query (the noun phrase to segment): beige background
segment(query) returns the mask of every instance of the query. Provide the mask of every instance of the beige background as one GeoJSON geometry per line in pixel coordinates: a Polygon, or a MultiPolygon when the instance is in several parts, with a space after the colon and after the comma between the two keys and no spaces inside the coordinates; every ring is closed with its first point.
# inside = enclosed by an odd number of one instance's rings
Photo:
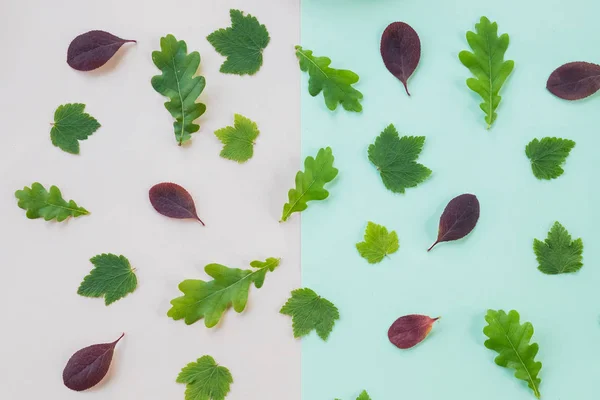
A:
{"type": "Polygon", "coordinates": [[[299,218],[295,216],[284,225],[277,222],[300,162],[299,72],[292,47],[299,42],[299,0],[171,0],[36,1],[1,0],[0,5],[0,31],[3,55],[0,65],[0,167],[3,175],[0,185],[0,340],[0,399],[184,399],[184,385],[174,383],[180,368],[208,353],[231,371],[235,380],[228,400],[300,400],[300,342],[292,338],[290,318],[277,314],[292,289],[300,286],[299,218]],[[268,275],[263,289],[252,289],[245,313],[228,312],[217,328],[207,330],[201,322],[188,326],[165,316],[171,299],[179,295],[177,284],[185,278],[206,278],[202,268],[210,261],[244,269],[251,260],[282,256],[281,268],[268,275]],[[200,72],[208,82],[200,98],[208,110],[200,119],[201,131],[193,136],[191,147],[177,147],[169,114],[163,106],[165,99],[151,88],[150,78],[159,72],[151,61],[151,52],[159,47],[159,38],[169,32],[186,41],[189,49],[201,52],[200,72]],[[229,25],[229,8],[238,8],[257,16],[270,32],[271,41],[264,53],[265,62],[258,74],[250,78],[221,74],[218,70],[223,59],[204,38],[215,29],[229,25]],[[88,299],[75,294],[80,281],[91,269],[90,257],[105,252],[125,255],[137,270],[139,283],[137,291],[107,308],[101,299],[88,299]],[[115,340],[123,331],[127,334],[117,349],[110,375],[101,385],[81,395],[62,386],[62,369],[73,352],[87,345],[115,340]],[[17,207],[13,192],[36,181],[61,188],[66,199],[73,199],[93,214],[60,224],[26,219],[25,212],[17,207]],[[92,29],[103,29],[124,38],[137,39],[138,45],[126,45],[111,64],[91,74],[74,71],[66,63],[66,50],[73,37],[92,29]],[[81,145],[81,155],[72,156],[51,145],[49,137],[50,123],[57,105],[82,101],[103,126],[81,145]],[[156,213],[148,202],[148,188],[161,181],[178,182],[192,193],[206,228],[191,221],[171,220],[156,213]],[[231,123],[236,112],[256,121],[261,131],[252,160],[242,166],[219,157],[221,145],[212,132],[231,123]]]}

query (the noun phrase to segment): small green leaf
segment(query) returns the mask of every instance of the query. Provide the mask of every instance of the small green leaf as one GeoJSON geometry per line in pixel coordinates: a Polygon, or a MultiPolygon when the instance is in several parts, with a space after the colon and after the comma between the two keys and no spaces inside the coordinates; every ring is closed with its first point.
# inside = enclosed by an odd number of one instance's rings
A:
{"type": "Polygon", "coordinates": [[[185,400],[224,400],[230,390],[230,386],[233,382],[233,377],[227,368],[218,365],[212,357],[207,355],[200,358],[195,362],[190,363],[182,369],[175,382],[186,384],[185,400]]]}
{"type": "Polygon", "coordinates": [[[26,216],[31,219],[43,218],[47,221],[55,219],[59,222],[63,221],[69,217],[77,217],[90,214],[87,210],[78,206],[72,199],[68,202],[63,199],[60,190],[55,186],[51,186],[49,193],[40,183],[36,182],[31,185],[31,188],[26,187],[22,190],[15,191],[15,196],[18,200],[18,206],[27,211],[26,216]]]}
{"type": "Polygon", "coordinates": [[[96,119],[84,112],[85,105],[78,103],[60,105],[55,112],[54,117],[54,122],[50,134],[52,144],[64,151],[73,154],[79,154],[80,150],[79,140],[85,140],[97,130],[101,126],[96,119]]]}
{"type": "Polygon", "coordinates": [[[579,271],[583,265],[582,261],[583,243],[581,238],[577,239],[573,241],[569,233],[559,222],[555,222],[548,234],[548,236],[544,242],[534,238],[533,248],[539,265],[537,269],[546,274],[552,274],[573,273],[579,271]]]}
{"type": "Polygon", "coordinates": [[[292,317],[292,324],[294,337],[297,338],[307,335],[314,329],[320,338],[325,341],[328,337],[334,327],[335,321],[339,319],[339,312],[333,303],[317,295],[313,290],[306,288],[301,288],[291,292],[292,295],[281,309],[280,313],[292,317]]]}
{"type": "Polygon", "coordinates": [[[232,26],[225,29],[220,29],[210,34],[207,39],[217,52],[228,58],[221,66],[220,71],[226,73],[242,75],[246,74],[251,75],[255,74],[260,68],[263,62],[263,51],[269,43],[270,39],[268,32],[265,26],[260,24],[256,18],[251,15],[244,16],[243,12],[239,10],[231,9],[230,14],[232,26]]]}
{"type": "Polygon", "coordinates": [[[232,305],[234,310],[240,314],[246,308],[250,286],[253,282],[257,288],[262,288],[267,272],[273,272],[278,266],[281,259],[269,258],[265,261],[252,261],[251,266],[255,269],[245,269],[229,268],[219,264],[207,264],[204,271],[214,279],[208,282],[201,280],[185,280],[179,284],[179,290],[185,294],[171,301],[172,306],[167,315],[175,320],[184,319],[185,323],[191,325],[204,317],[206,327],[210,328],[217,325],[225,311],[232,305]]]}
{"type": "Polygon", "coordinates": [[[195,76],[200,64],[200,55],[197,51],[187,54],[187,44],[183,41],[179,41],[171,34],[161,38],[160,43],[161,50],[152,52],[152,59],[155,65],[162,71],[161,75],[154,76],[151,81],[153,88],[159,93],[171,99],[164,104],[175,120],[173,125],[176,139],[179,145],[191,139],[191,134],[199,131],[199,126],[193,122],[205,112],[206,107],[203,103],[195,103],[205,87],[205,78],[201,76],[195,76]]]}
{"type": "Polygon", "coordinates": [[[381,262],[384,257],[395,252],[399,249],[399,243],[397,233],[393,231],[389,233],[386,227],[369,221],[364,236],[364,241],[356,244],[356,248],[362,257],[372,264],[381,262]]]}
{"type": "Polygon", "coordinates": [[[459,52],[459,59],[471,72],[476,77],[467,79],[467,86],[473,91],[479,94],[483,100],[480,107],[486,115],[485,120],[489,129],[497,117],[496,110],[501,100],[499,91],[514,68],[514,60],[504,61],[504,56],[509,44],[509,37],[506,33],[498,37],[498,27],[496,22],[492,23],[485,17],[481,17],[480,23],[475,25],[476,32],[469,31],[466,35],[467,40],[473,52],[463,51],[459,52]]]}
{"type": "MultiPolygon", "coordinates": [[[[356,400],[371,400],[371,399],[368,394],[366,390],[363,390],[359,396],[358,396],[356,400]]],[[[334,399],[337,400],[341,400],[339,399],[334,399]]]]}
{"type": "Polygon", "coordinates": [[[536,139],[532,140],[526,147],[525,151],[527,156],[531,161],[531,165],[533,173],[538,179],[545,179],[547,180],[554,179],[562,175],[564,171],[561,166],[565,161],[571,150],[575,146],[575,142],[571,140],[552,137],[545,137],[540,140],[536,139]]]}
{"type": "Polygon", "coordinates": [[[404,193],[406,188],[415,187],[427,179],[431,174],[431,170],[423,165],[416,162],[422,150],[425,141],[425,137],[421,136],[404,136],[400,138],[398,132],[392,123],[377,137],[374,144],[369,145],[368,152],[369,160],[376,166],[379,171],[384,184],[388,189],[395,193],[404,193]]]}
{"type": "Polygon", "coordinates": [[[539,386],[542,380],[538,376],[543,364],[534,360],[539,350],[537,343],[530,344],[534,329],[531,323],[527,322],[520,324],[520,317],[518,311],[512,310],[507,314],[502,310],[488,310],[487,314],[485,318],[488,324],[483,330],[484,333],[489,339],[484,342],[486,347],[499,353],[495,360],[496,364],[503,367],[514,369],[516,378],[526,381],[536,397],[540,398],[539,386]]]}
{"type": "Polygon", "coordinates": [[[309,156],[304,161],[305,170],[297,173],[295,180],[296,187],[289,190],[288,195],[289,202],[284,205],[282,217],[281,221],[286,221],[292,213],[304,211],[308,206],[306,202],[316,200],[324,200],[329,196],[329,192],[323,188],[325,184],[332,181],[338,175],[338,170],[333,167],[334,158],[331,148],[319,149],[316,158],[309,156]]]}
{"type": "Polygon", "coordinates": [[[256,139],[260,133],[256,124],[249,119],[239,114],[234,114],[234,127],[229,126],[218,130],[214,132],[217,137],[224,145],[220,155],[224,158],[242,163],[250,159],[253,155],[253,148],[256,139]]]}
{"type": "Polygon", "coordinates": [[[314,97],[322,91],[327,107],[331,110],[335,110],[340,103],[347,111],[361,112],[362,108],[360,101],[363,97],[362,93],[351,86],[359,81],[359,76],[355,73],[349,70],[339,70],[330,67],[331,59],[324,57],[315,57],[311,50],[305,50],[300,46],[296,46],[296,55],[299,60],[300,69],[304,72],[308,72],[309,76],[309,94],[314,97]]]}
{"type": "Polygon", "coordinates": [[[97,298],[104,297],[107,306],[133,292],[137,286],[137,278],[128,260],[123,255],[119,256],[112,254],[101,254],[90,259],[95,268],[85,277],[78,289],[78,294],[87,297],[97,298]]]}

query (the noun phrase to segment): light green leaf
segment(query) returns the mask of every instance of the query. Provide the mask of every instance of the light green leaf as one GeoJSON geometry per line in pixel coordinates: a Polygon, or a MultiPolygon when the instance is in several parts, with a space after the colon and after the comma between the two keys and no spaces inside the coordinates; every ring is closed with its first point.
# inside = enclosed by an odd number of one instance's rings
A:
{"type": "Polygon", "coordinates": [[[119,256],[112,254],[102,254],[94,257],[90,260],[95,268],[86,276],[78,289],[78,294],[83,296],[96,298],[103,297],[107,306],[133,292],[137,286],[137,278],[128,260],[123,255],[119,256]]]}
{"type": "Polygon", "coordinates": [[[225,311],[232,305],[234,310],[240,313],[246,308],[250,286],[253,282],[257,288],[262,288],[267,272],[272,271],[279,265],[280,259],[268,258],[265,262],[255,261],[250,264],[254,269],[245,269],[229,268],[219,264],[207,264],[204,271],[214,279],[208,282],[200,280],[185,280],[179,284],[179,290],[185,294],[171,301],[172,306],[167,315],[175,320],[184,319],[186,324],[191,325],[204,317],[206,327],[210,328],[217,325],[225,311]]]}
{"type": "Polygon", "coordinates": [[[398,132],[392,123],[377,137],[374,144],[369,145],[368,152],[369,160],[376,166],[379,171],[384,184],[388,189],[395,193],[404,193],[406,188],[415,187],[427,179],[431,174],[431,170],[416,161],[422,150],[425,141],[425,137],[421,136],[404,136],[400,138],[398,132]]]}
{"type": "Polygon", "coordinates": [[[536,139],[532,140],[526,147],[525,151],[527,156],[531,161],[531,165],[533,173],[538,179],[554,179],[565,173],[561,166],[565,161],[571,150],[575,146],[575,142],[571,140],[552,137],[545,137],[540,140],[536,139]]]}
{"type": "Polygon", "coordinates": [[[297,338],[308,335],[314,329],[320,338],[325,341],[328,337],[334,327],[335,321],[339,319],[339,312],[333,303],[317,295],[313,290],[306,288],[301,288],[291,292],[292,295],[281,309],[280,313],[292,317],[292,324],[294,337],[297,338]]]}
{"type": "Polygon", "coordinates": [[[364,236],[364,241],[356,244],[356,248],[362,257],[372,264],[381,262],[385,256],[396,252],[399,248],[399,243],[397,233],[393,231],[389,233],[386,227],[369,221],[364,236]]]}
{"type": "Polygon", "coordinates": [[[31,188],[26,187],[22,190],[15,191],[15,196],[18,200],[18,206],[27,211],[26,216],[31,219],[43,218],[47,221],[55,219],[59,222],[63,221],[69,217],[77,217],[90,214],[87,210],[78,206],[72,199],[68,202],[63,199],[60,190],[55,186],[51,186],[49,193],[40,183],[36,182],[31,185],[31,188]]]}
{"type": "Polygon", "coordinates": [[[101,126],[96,119],[84,112],[85,104],[73,103],[59,106],[55,112],[54,119],[50,133],[52,144],[64,151],[73,154],[79,154],[80,150],[79,140],[85,140],[97,130],[101,126]]]}
{"type": "MultiPolygon", "coordinates": [[[[362,390],[364,391],[358,396],[356,400],[371,400],[371,399],[368,394],[366,390],[362,390]]],[[[339,399],[334,399],[337,400],[341,400],[339,399]]]]}
{"type": "Polygon", "coordinates": [[[324,57],[319,57],[313,56],[312,50],[305,50],[300,46],[296,46],[296,55],[299,60],[300,69],[304,72],[308,72],[309,76],[309,92],[312,97],[316,96],[322,91],[327,107],[331,110],[335,110],[340,103],[345,110],[359,112],[363,110],[360,101],[363,97],[362,93],[351,86],[359,81],[359,76],[355,73],[349,70],[340,70],[329,67],[331,63],[331,59],[324,57]]]}
{"type": "Polygon", "coordinates": [[[289,202],[283,206],[283,212],[281,221],[286,221],[293,212],[300,212],[306,209],[308,201],[319,200],[324,200],[329,196],[329,192],[323,188],[325,184],[332,181],[338,175],[338,170],[333,167],[334,158],[331,148],[320,149],[315,158],[308,156],[304,161],[305,170],[297,173],[295,180],[296,187],[288,192],[288,196],[289,202]]]}
{"type": "Polygon", "coordinates": [[[182,369],[175,382],[186,384],[185,400],[224,400],[230,390],[230,386],[233,382],[233,377],[227,368],[218,365],[211,356],[206,355],[200,358],[195,362],[190,363],[182,369]]]}
{"type": "Polygon", "coordinates": [[[537,269],[546,274],[552,274],[573,273],[579,271],[583,265],[582,261],[583,243],[581,238],[577,239],[573,241],[570,234],[559,222],[555,222],[548,234],[548,236],[544,242],[534,238],[533,248],[539,265],[537,269]]]}
{"type": "Polygon", "coordinates": [[[224,158],[242,163],[250,159],[253,155],[253,148],[255,141],[259,134],[257,124],[242,115],[234,114],[234,127],[229,126],[218,130],[214,132],[217,137],[224,145],[220,155],[224,158]]]}
{"type": "Polygon", "coordinates": [[[228,58],[221,66],[220,71],[226,73],[242,75],[246,74],[251,75],[255,74],[260,68],[263,62],[263,51],[269,43],[270,39],[268,32],[265,26],[260,24],[256,18],[251,15],[244,16],[243,12],[239,10],[231,9],[230,14],[232,26],[225,29],[220,29],[210,34],[207,39],[218,53],[228,58]]]}
{"type": "Polygon", "coordinates": [[[518,312],[513,310],[507,314],[502,310],[488,310],[487,314],[485,318],[488,324],[483,330],[484,333],[489,339],[484,342],[486,347],[499,353],[495,360],[496,364],[503,367],[514,369],[516,378],[526,381],[536,397],[540,398],[539,386],[542,380],[538,376],[543,364],[534,360],[538,352],[538,343],[530,344],[534,329],[531,323],[527,322],[520,324],[520,317],[518,312]]]}
{"type": "Polygon", "coordinates": [[[480,95],[483,100],[480,106],[486,115],[485,120],[489,129],[497,117],[496,110],[501,100],[499,91],[514,68],[514,60],[504,61],[504,56],[509,44],[509,37],[506,33],[498,37],[498,27],[496,22],[492,23],[485,17],[481,17],[480,23],[475,25],[476,32],[469,31],[466,35],[467,40],[473,52],[463,51],[459,52],[459,59],[471,72],[476,77],[467,79],[467,86],[472,90],[480,95]]]}
{"type": "Polygon", "coordinates": [[[187,55],[187,44],[183,41],[178,41],[174,36],[170,34],[160,40],[161,51],[153,51],[152,56],[154,64],[162,71],[161,75],[154,76],[151,81],[153,88],[159,93],[171,99],[164,104],[166,108],[176,120],[173,125],[177,142],[181,145],[191,139],[191,134],[199,130],[199,125],[192,123],[205,112],[206,106],[201,103],[195,103],[205,87],[205,79],[202,75],[194,77],[199,67],[200,61],[200,54],[195,51],[187,55]]]}

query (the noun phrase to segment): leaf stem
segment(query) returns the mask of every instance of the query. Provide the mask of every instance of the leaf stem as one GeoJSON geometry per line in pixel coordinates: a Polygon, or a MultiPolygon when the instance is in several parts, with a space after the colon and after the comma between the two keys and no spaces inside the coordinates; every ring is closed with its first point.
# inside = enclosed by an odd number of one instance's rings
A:
{"type": "Polygon", "coordinates": [[[436,240],[436,242],[432,244],[430,248],[427,250],[428,252],[432,250],[434,246],[438,244],[439,242],[439,240],[436,240]]]}

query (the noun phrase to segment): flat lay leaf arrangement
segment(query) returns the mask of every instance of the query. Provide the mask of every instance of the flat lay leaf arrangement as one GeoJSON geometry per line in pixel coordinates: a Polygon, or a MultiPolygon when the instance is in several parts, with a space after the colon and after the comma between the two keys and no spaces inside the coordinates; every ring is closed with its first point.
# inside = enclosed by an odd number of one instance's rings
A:
{"type": "Polygon", "coordinates": [[[421,136],[404,136],[400,138],[398,132],[391,123],[377,138],[374,144],[369,145],[368,152],[369,160],[375,165],[380,173],[383,182],[386,188],[395,193],[404,193],[406,188],[410,188],[415,187],[426,180],[431,174],[431,170],[423,165],[416,162],[421,152],[425,142],[425,137],[421,136]]]}
{"type": "Polygon", "coordinates": [[[537,343],[529,344],[534,332],[532,324],[528,322],[520,324],[520,316],[517,311],[513,310],[508,313],[502,310],[488,310],[485,320],[488,324],[483,331],[488,338],[485,342],[486,348],[496,351],[499,355],[494,359],[497,365],[515,370],[515,378],[525,381],[534,394],[536,398],[540,398],[540,394],[539,387],[541,380],[538,375],[542,367],[541,362],[534,361],[539,349],[537,343]]]}
{"type": "Polygon", "coordinates": [[[364,237],[364,241],[356,244],[356,247],[360,255],[367,260],[370,264],[379,263],[387,256],[396,252],[399,248],[399,243],[397,233],[394,231],[388,232],[387,228],[381,225],[376,224],[372,222],[368,222],[364,237]]]}
{"type": "Polygon", "coordinates": [[[79,154],[80,150],[79,141],[85,140],[97,130],[100,126],[97,120],[88,114],[84,112],[85,105],[77,103],[75,104],[66,104],[58,107],[54,115],[54,120],[50,134],[52,144],[66,152],[73,154],[79,154]]]}
{"type": "Polygon", "coordinates": [[[164,104],[175,120],[173,125],[176,140],[179,145],[191,140],[191,134],[199,131],[199,126],[193,122],[207,110],[205,104],[196,102],[206,85],[204,76],[195,76],[200,64],[200,54],[195,51],[188,54],[186,42],[177,40],[173,35],[168,35],[160,39],[161,50],[152,52],[152,59],[157,68],[161,70],[162,74],[154,76],[151,81],[152,87],[159,93],[171,99],[164,104]]]}
{"type": "Polygon", "coordinates": [[[548,236],[543,242],[535,238],[533,246],[536,257],[539,264],[538,268],[542,273],[553,275],[567,273],[573,273],[579,271],[583,265],[582,261],[583,243],[581,238],[573,240],[567,230],[557,221],[554,224],[548,234],[548,236]]]}
{"type": "Polygon", "coordinates": [[[469,45],[473,51],[462,51],[458,54],[460,60],[471,72],[476,77],[467,79],[467,86],[473,91],[480,95],[483,101],[479,106],[485,114],[485,120],[489,129],[497,118],[496,110],[501,100],[499,92],[514,68],[514,60],[505,61],[504,56],[509,44],[509,36],[505,33],[498,37],[498,26],[496,22],[492,23],[488,18],[482,17],[479,23],[475,25],[475,32],[469,31],[466,36],[469,45]]]}
{"type": "Polygon", "coordinates": [[[322,340],[326,341],[334,327],[335,321],[340,318],[338,310],[334,304],[318,295],[313,290],[306,288],[302,288],[293,291],[291,296],[281,309],[280,313],[292,317],[292,322],[294,337],[297,338],[306,336],[314,329],[322,340]]]}
{"type": "Polygon", "coordinates": [[[233,382],[233,378],[228,369],[217,364],[211,356],[206,355],[200,358],[195,362],[190,363],[182,369],[176,379],[177,383],[186,384],[185,400],[224,400],[230,390],[230,387],[233,382]]]}
{"type": "Polygon", "coordinates": [[[119,256],[112,254],[101,254],[90,259],[95,268],[83,280],[77,292],[82,296],[95,298],[100,297],[104,297],[107,306],[124,297],[135,290],[137,286],[137,277],[128,260],[123,256],[119,256]]]}
{"type": "Polygon", "coordinates": [[[224,73],[243,75],[247,74],[252,75],[256,73],[262,65],[263,61],[262,53],[267,46],[270,40],[268,32],[265,26],[260,24],[256,18],[251,15],[244,16],[243,11],[231,9],[230,14],[232,25],[230,28],[220,29],[210,34],[207,39],[217,52],[228,58],[221,66],[220,71],[224,73]]]}
{"type": "MultiPolygon", "coordinates": [[[[279,267],[281,259],[270,257],[262,261],[252,261],[248,269],[232,268],[212,262],[204,267],[209,280],[185,279],[178,286],[183,295],[173,299],[167,316],[190,325],[202,319],[208,329],[217,326],[230,307],[239,314],[247,308],[251,286],[261,289],[268,274],[279,267]]],[[[169,34],[160,39],[160,50],[152,52],[152,60],[161,73],[151,79],[152,88],[169,99],[164,105],[175,120],[173,127],[176,140],[180,146],[201,128],[195,122],[207,109],[198,99],[205,87],[205,78],[199,75],[200,53],[188,51],[186,43],[169,34]]],[[[472,51],[460,51],[459,60],[475,76],[467,80],[467,86],[482,97],[481,106],[489,129],[496,121],[501,89],[514,68],[514,61],[504,59],[509,43],[508,34],[498,35],[498,25],[482,16],[474,32],[467,32],[466,39],[472,51]]],[[[541,362],[537,361],[538,344],[531,343],[534,331],[531,322],[521,323],[518,311],[488,310],[485,319],[485,347],[496,352],[495,364],[513,370],[516,378],[525,382],[535,397],[540,398],[541,362]]],[[[433,172],[417,161],[425,145],[425,136],[401,136],[391,123],[368,147],[366,158],[376,167],[385,188],[394,193],[405,194],[407,188],[415,188],[427,180],[433,172]]],[[[271,40],[267,28],[252,15],[231,9],[231,26],[211,33],[206,40],[226,59],[219,69],[223,74],[254,75],[263,65],[263,52],[271,40]]],[[[332,68],[330,58],[314,56],[312,51],[296,45],[295,52],[301,71],[308,73],[308,92],[314,97],[322,93],[327,108],[333,112],[340,104],[346,111],[361,112],[363,94],[355,88],[360,76],[349,70],[332,68]]],[[[105,252],[90,259],[93,267],[76,291],[83,297],[104,298],[106,307],[134,292],[139,282],[128,258],[105,252]]],[[[338,175],[331,147],[323,147],[313,156],[306,157],[303,170],[297,172],[294,187],[288,191],[288,201],[283,206],[281,222],[308,208],[308,202],[326,200],[330,193],[326,188],[338,175]]],[[[313,332],[324,341],[328,340],[341,314],[335,305],[309,288],[300,288],[293,291],[278,313],[291,317],[293,338],[301,338],[313,332]]],[[[421,41],[416,31],[405,22],[393,22],[382,32],[380,51],[385,68],[402,83],[409,96],[408,81],[421,61],[421,41]]],[[[573,239],[564,226],[555,221],[545,240],[534,239],[533,248],[540,272],[549,275],[579,272],[583,265],[583,242],[581,238],[573,239]]],[[[233,382],[232,374],[207,354],[183,367],[175,382],[185,384],[185,400],[225,400],[233,382]]],[[[74,353],[63,370],[63,383],[69,390],[84,391],[100,383],[108,373],[115,349],[124,334],[113,342],[91,345],[74,353]]],[[[26,211],[26,218],[61,221],[90,214],[72,200],[65,200],[57,186],[47,188],[35,181],[31,186],[15,192],[18,207],[26,211]]],[[[57,107],[50,132],[51,144],[70,154],[80,154],[80,143],[101,128],[99,122],[86,112],[83,103],[69,103],[57,107]]],[[[105,65],[125,43],[136,43],[104,31],[95,30],[76,36],[67,50],[67,65],[78,71],[92,71],[105,65]]],[[[591,96],[600,89],[600,65],[579,61],[565,64],[551,72],[545,88],[553,95],[563,100],[578,100],[591,96]]],[[[440,243],[455,241],[470,235],[480,219],[480,202],[474,194],[464,193],[451,199],[440,217],[437,238],[427,252],[440,243]]],[[[564,174],[563,166],[576,143],[570,139],[544,137],[532,140],[524,149],[534,176],[541,180],[555,180],[564,174]]],[[[158,214],[174,219],[203,222],[198,216],[194,199],[188,190],[171,181],[153,185],[148,192],[150,204],[158,214]]],[[[242,164],[253,158],[255,142],[260,133],[256,122],[235,113],[233,125],[216,130],[214,134],[222,144],[221,157],[242,164]]],[[[419,314],[409,314],[397,318],[388,329],[388,340],[398,349],[409,351],[426,339],[439,319],[419,314]]],[[[400,250],[398,233],[374,222],[368,222],[363,241],[356,244],[356,251],[370,264],[376,264],[400,250]]],[[[366,390],[356,400],[371,400],[366,390]]]]}
{"type": "Polygon", "coordinates": [[[179,284],[179,290],[185,294],[171,301],[172,306],[167,315],[175,320],[184,320],[188,326],[204,318],[207,329],[216,326],[225,312],[231,305],[236,312],[241,313],[245,309],[248,299],[249,289],[252,283],[259,289],[263,286],[267,273],[275,270],[279,265],[280,260],[275,258],[269,258],[263,262],[254,260],[251,264],[252,269],[244,269],[231,268],[218,264],[210,264],[205,267],[205,272],[214,280],[208,281],[187,279],[179,284]]]}

